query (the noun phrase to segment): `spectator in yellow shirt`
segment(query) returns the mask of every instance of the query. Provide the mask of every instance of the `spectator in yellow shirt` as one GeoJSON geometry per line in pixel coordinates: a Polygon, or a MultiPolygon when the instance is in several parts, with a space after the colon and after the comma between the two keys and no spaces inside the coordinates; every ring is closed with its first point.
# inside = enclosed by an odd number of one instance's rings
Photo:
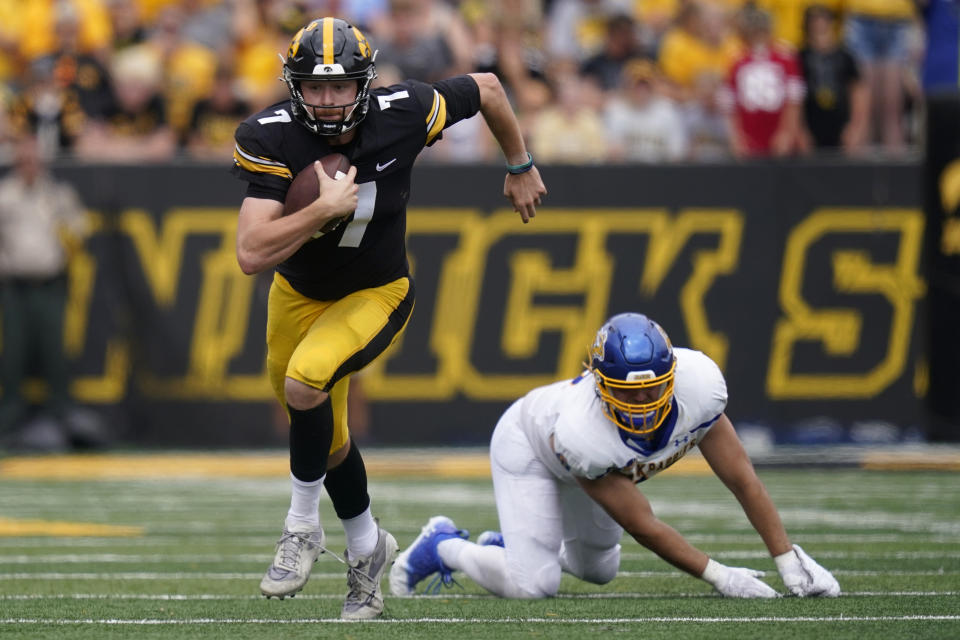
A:
{"type": "Polygon", "coordinates": [[[79,51],[86,54],[105,54],[111,42],[112,34],[109,14],[102,0],[12,0],[17,8],[15,12],[19,45],[19,53],[28,61],[54,52],[60,45],[56,42],[55,31],[56,22],[68,13],[75,14],[79,23],[79,51]]]}
{"type": "Polygon", "coordinates": [[[738,39],[728,28],[726,15],[720,7],[691,1],[681,9],[675,26],[664,35],[658,56],[658,63],[665,76],[673,85],[675,98],[684,101],[691,99],[701,73],[724,77],[741,50],[741,45],[738,39]]]}
{"type": "Polygon", "coordinates": [[[236,71],[239,89],[246,100],[257,110],[281,99],[288,94],[284,83],[279,81],[276,68],[277,53],[286,51],[292,36],[297,31],[281,21],[276,9],[271,5],[253,0],[236,0],[234,6],[234,22],[236,71]]]}
{"type": "Polygon", "coordinates": [[[603,162],[607,154],[604,125],[599,113],[600,91],[596,85],[574,73],[558,76],[554,84],[556,97],[555,102],[540,112],[533,123],[530,136],[532,153],[540,162],[562,164],[586,164],[603,162]]]}

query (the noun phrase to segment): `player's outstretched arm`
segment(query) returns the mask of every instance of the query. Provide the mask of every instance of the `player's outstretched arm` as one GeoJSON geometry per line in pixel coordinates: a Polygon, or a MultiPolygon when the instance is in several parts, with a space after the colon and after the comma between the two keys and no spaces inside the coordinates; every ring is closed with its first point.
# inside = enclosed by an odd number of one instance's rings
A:
{"type": "Polygon", "coordinates": [[[243,272],[249,275],[261,272],[275,266],[289,257],[320,228],[332,219],[355,210],[357,205],[357,187],[354,182],[357,168],[351,167],[346,177],[339,180],[330,179],[317,162],[316,167],[319,183],[319,197],[301,210],[283,216],[283,203],[268,199],[248,197],[243,200],[239,213],[236,250],[238,262],[243,272]]]}
{"type": "Polygon", "coordinates": [[[764,573],[749,569],[728,567],[713,560],[692,545],[679,532],[655,517],[649,502],[628,477],[615,471],[597,479],[577,478],[578,483],[590,497],[604,508],[636,541],[676,567],[708,582],[723,596],[745,598],[767,598],[776,597],[776,592],[765,583],[758,579],[764,573]]]}
{"type": "Polygon", "coordinates": [[[779,515],[765,487],[756,474],[752,464],[730,421],[726,415],[722,415],[699,444],[699,448],[713,471],[738,500],[749,520],[761,537],[773,557],[791,549],[791,544],[779,515]]]}
{"type": "Polygon", "coordinates": [[[814,561],[796,545],[791,544],[780,517],[766,489],[758,477],[729,419],[723,414],[698,446],[714,472],[735,496],[742,506],[746,515],[763,540],[774,560],[787,588],[792,594],[800,596],[837,596],[840,592],[839,585],[830,573],[814,561]]]}
{"type": "Polygon", "coordinates": [[[501,84],[498,78],[493,73],[475,73],[470,75],[476,82],[480,90],[481,113],[504,154],[508,167],[508,173],[504,185],[504,194],[510,201],[525,223],[535,216],[537,207],[541,202],[541,198],[547,191],[537,169],[532,162],[532,158],[527,151],[519,124],[501,84]]]}

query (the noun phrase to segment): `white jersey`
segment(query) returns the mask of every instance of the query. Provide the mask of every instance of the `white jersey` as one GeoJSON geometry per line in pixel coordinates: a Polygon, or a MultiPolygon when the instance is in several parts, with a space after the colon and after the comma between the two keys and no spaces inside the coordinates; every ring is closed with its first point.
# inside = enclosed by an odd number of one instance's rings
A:
{"type": "Polygon", "coordinates": [[[587,373],[572,380],[558,382],[532,390],[517,402],[513,409],[519,412],[519,422],[537,457],[559,479],[572,482],[574,477],[598,478],[612,471],[623,472],[637,482],[643,481],[673,464],[699,443],[723,412],[727,399],[725,379],[716,364],[702,352],[676,347],[674,353],[677,361],[672,409],[652,443],[619,428],[603,414],[602,402],[597,395],[592,374],[587,373]]]}

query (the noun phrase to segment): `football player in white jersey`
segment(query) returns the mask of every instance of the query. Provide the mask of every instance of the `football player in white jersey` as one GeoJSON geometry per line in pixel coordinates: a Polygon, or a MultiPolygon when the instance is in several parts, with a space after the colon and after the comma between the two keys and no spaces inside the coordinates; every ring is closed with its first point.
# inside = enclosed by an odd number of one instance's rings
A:
{"type": "Polygon", "coordinates": [[[505,598],[539,598],[557,595],[562,571],[591,583],[604,584],[616,577],[620,561],[620,540],[625,529],[634,539],[674,566],[711,584],[722,596],[750,598],[776,597],[779,593],[758,578],[762,572],[722,565],[689,543],[682,535],[654,515],[650,503],[634,484],[651,478],[697,446],[716,475],[732,491],[772,556],[788,592],[798,596],[838,596],[841,588],[833,576],[790,540],[773,503],[724,412],[727,396],[725,381],[717,365],[700,351],[673,347],[662,327],[642,314],[626,313],[611,317],[597,333],[588,370],[576,378],[537,388],[513,404],[500,419],[492,436],[490,457],[501,532],[484,532],[475,543],[446,516],[433,516],[415,540],[397,559],[389,574],[392,594],[412,594],[417,584],[431,575],[449,585],[454,570],[460,570],[489,591],[505,598]]]}

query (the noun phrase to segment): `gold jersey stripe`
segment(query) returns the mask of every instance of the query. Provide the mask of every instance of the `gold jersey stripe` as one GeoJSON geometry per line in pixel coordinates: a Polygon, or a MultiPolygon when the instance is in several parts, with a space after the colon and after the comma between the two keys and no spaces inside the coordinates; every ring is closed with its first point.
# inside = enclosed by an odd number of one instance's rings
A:
{"type": "Polygon", "coordinates": [[[434,99],[432,108],[426,119],[427,133],[426,143],[429,144],[437,137],[444,127],[446,118],[446,109],[444,97],[436,90],[434,90],[434,99]]]}
{"type": "Polygon", "coordinates": [[[323,48],[323,61],[325,65],[330,65],[334,63],[334,18],[323,18],[322,28],[323,48]]]}
{"type": "Polygon", "coordinates": [[[291,170],[281,163],[276,162],[268,159],[256,156],[245,151],[237,144],[233,156],[236,165],[245,170],[255,173],[264,173],[279,176],[288,179],[292,179],[293,177],[291,170]]]}

